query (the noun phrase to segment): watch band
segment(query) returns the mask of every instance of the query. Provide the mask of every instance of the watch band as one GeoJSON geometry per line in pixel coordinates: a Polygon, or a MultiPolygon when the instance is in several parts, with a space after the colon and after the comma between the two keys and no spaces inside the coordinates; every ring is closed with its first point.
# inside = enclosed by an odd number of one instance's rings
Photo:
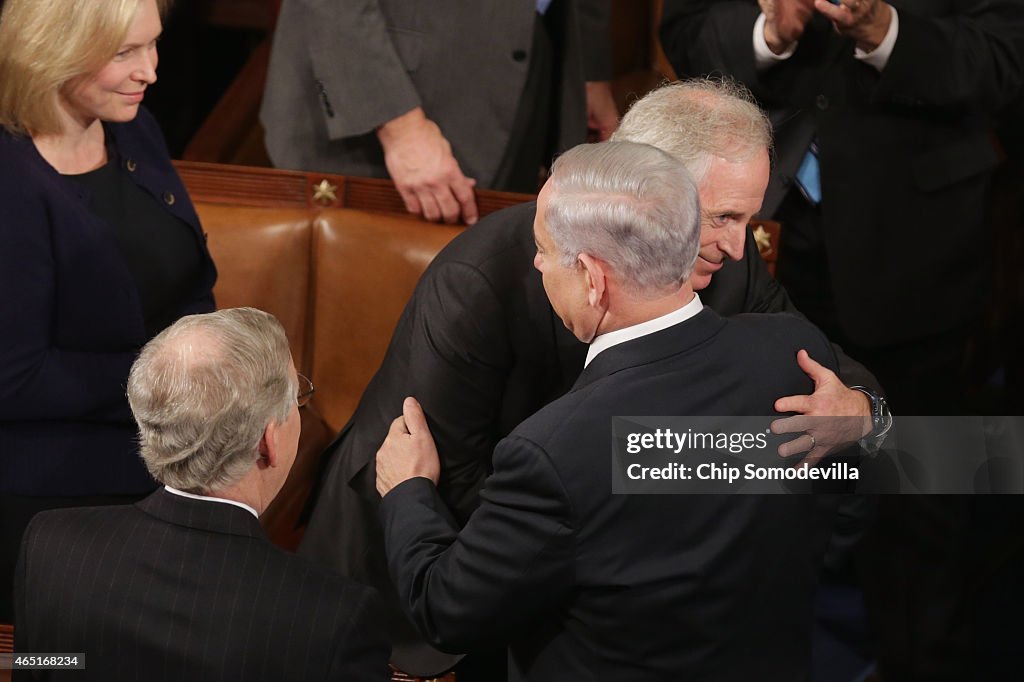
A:
{"type": "Polygon", "coordinates": [[[848,388],[862,392],[869,400],[871,407],[872,431],[861,440],[861,444],[872,453],[877,452],[892,427],[893,417],[885,398],[866,386],[855,385],[848,388]]]}

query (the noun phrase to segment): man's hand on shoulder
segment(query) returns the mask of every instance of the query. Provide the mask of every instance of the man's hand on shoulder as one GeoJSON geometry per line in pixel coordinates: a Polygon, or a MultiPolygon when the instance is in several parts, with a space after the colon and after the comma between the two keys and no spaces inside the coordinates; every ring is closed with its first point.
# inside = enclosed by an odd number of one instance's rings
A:
{"type": "Polygon", "coordinates": [[[386,166],[409,212],[421,215],[429,220],[456,223],[461,217],[466,224],[474,224],[479,216],[473,191],[476,181],[464,175],[452,153],[450,144],[436,124],[426,117],[422,109],[418,107],[378,127],[377,134],[384,151],[386,166]]]}
{"type": "Polygon", "coordinates": [[[777,420],[771,426],[773,433],[803,433],[803,435],[779,446],[779,456],[786,457],[805,452],[805,464],[813,465],[825,456],[856,442],[872,431],[871,406],[865,393],[846,387],[835,373],[817,362],[804,350],[800,350],[797,355],[798,366],[814,381],[814,392],[809,395],[796,395],[779,398],[774,405],[776,412],[795,412],[799,415],[777,420]]]}
{"type": "Polygon", "coordinates": [[[402,482],[417,477],[425,477],[437,485],[440,472],[440,463],[433,438],[429,430],[423,410],[415,398],[407,397],[403,403],[403,415],[393,421],[386,438],[376,455],[376,488],[382,497],[402,482]]]}

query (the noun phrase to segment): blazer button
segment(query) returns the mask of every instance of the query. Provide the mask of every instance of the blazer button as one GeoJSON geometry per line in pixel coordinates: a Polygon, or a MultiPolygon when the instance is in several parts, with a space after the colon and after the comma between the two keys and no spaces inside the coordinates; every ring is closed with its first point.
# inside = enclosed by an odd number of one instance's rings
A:
{"type": "Polygon", "coordinates": [[[522,62],[526,60],[528,55],[526,51],[521,49],[516,49],[512,54],[512,58],[517,62],[522,62]]]}
{"type": "Polygon", "coordinates": [[[173,193],[169,191],[165,191],[162,198],[167,205],[171,206],[175,204],[176,199],[173,193]]]}
{"type": "Polygon", "coordinates": [[[819,94],[816,98],[816,105],[818,109],[824,111],[829,107],[829,101],[827,97],[823,94],[819,94]]]}
{"type": "Polygon", "coordinates": [[[126,169],[130,172],[134,172],[137,166],[136,161],[130,158],[125,161],[125,165],[126,169]]]}

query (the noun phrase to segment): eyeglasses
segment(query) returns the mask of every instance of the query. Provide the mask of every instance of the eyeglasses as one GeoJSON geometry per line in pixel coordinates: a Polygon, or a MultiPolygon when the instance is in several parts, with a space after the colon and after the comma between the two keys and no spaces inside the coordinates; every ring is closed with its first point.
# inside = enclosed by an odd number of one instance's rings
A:
{"type": "Polygon", "coordinates": [[[311,380],[302,374],[297,374],[298,383],[298,387],[296,399],[297,404],[299,408],[306,406],[310,401],[315,392],[315,388],[311,380]]]}

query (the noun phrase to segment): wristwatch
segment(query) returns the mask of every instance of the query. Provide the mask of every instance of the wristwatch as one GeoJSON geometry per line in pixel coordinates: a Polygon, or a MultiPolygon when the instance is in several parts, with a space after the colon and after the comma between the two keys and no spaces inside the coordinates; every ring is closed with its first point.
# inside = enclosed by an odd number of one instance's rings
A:
{"type": "Polygon", "coordinates": [[[861,439],[861,445],[873,454],[878,451],[892,427],[893,417],[885,398],[866,386],[855,385],[848,388],[859,391],[866,395],[870,402],[871,407],[872,431],[861,439]]]}

